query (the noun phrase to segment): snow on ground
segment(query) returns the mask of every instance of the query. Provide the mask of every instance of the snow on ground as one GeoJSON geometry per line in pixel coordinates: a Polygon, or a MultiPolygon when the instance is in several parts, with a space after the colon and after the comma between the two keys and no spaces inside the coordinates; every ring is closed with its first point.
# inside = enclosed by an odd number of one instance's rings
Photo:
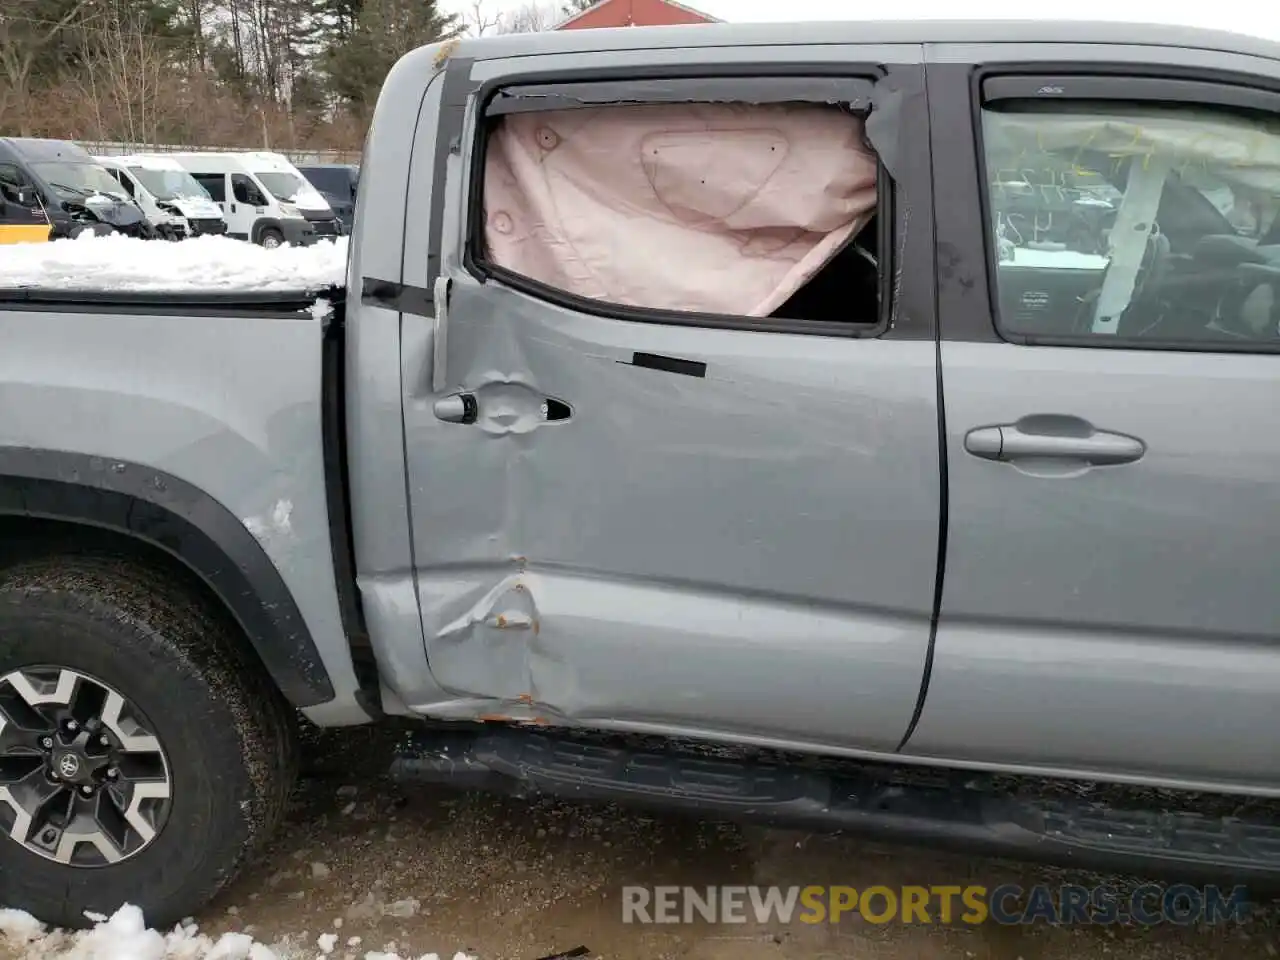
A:
{"type": "Polygon", "coordinates": [[[11,244],[0,248],[0,288],[23,288],[92,290],[207,291],[308,291],[345,283],[348,239],[322,240],[309,247],[282,246],[271,250],[229,237],[209,236],[176,241],[145,240],[114,234],[103,236],[88,235],[42,243],[11,244]]]}
{"type": "MultiPolygon", "coordinates": [[[[146,927],[142,913],[136,906],[124,905],[111,918],[90,916],[96,926],[86,931],[49,931],[38,921],[22,911],[0,909],[0,956],[7,949],[19,960],[182,960],[324,960],[332,956],[339,937],[334,934],[323,934],[312,944],[293,944],[288,941],[269,947],[242,933],[225,933],[216,940],[200,933],[194,921],[179,926],[167,934],[146,927]]],[[[363,953],[363,960],[403,960],[397,954],[368,951],[363,953]]],[[[361,941],[357,936],[346,943],[348,957],[361,941]]],[[[460,952],[453,955],[452,960],[475,960],[460,952]]],[[[423,955],[419,960],[442,960],[438,954],[423,955]]]]}

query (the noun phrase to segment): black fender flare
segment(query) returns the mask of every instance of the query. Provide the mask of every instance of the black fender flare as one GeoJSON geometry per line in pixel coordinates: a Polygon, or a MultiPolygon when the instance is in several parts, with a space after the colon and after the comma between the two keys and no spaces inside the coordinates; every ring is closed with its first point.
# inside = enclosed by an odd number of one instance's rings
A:
{"type": "Polygon", "coordinates": [[[263,547],[238,518],[214,498],[194,485],[155,468],[118,459],[11,445],[0,449],[0,515],[62,521],[104,528],[157,547],[178,560],[207,584],[237,621],[281,692],[297,708],[316,706],[335,698],[332,683],[314,640],[289,589],[263,547]]]}

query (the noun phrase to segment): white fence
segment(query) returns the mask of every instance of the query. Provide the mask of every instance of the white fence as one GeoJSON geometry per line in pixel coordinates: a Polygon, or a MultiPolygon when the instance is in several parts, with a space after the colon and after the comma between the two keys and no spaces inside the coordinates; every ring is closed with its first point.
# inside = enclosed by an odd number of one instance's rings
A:
{"type": "MultiPolygon", "coordinates": [[[[123,155],[138,152],[156,153],[161,152],[229,152],[252,149],[253,148],[200,145],[146,144],[119,142],[78,141],[79,145],[92,155],[102,156],[123,155]]],[[[356,151],[295,151],[276,149],[272,151],[282,154],[295,164],[313,164],[340,163],[359,164],[361,155],[356,151]]]]}

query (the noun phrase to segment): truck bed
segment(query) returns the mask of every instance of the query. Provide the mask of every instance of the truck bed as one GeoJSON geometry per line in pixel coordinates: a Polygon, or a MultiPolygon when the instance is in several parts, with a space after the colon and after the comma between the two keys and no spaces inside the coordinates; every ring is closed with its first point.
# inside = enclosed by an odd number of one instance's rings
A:
{"type": "Polygon", "coordinates": [[[342,291],[92,291],[0,288],[0,334],[9,345],[0,363],[0,519],[66,516],[64,500],[91,490],[96,501],[75,506],[98,526],[125,530],[182,559],[206,581],[227,578],[221,587],[245,598],[236,613],[285,692],[319,723],[367,721],[347,639],[342,597],[355,593],[346,550],[346,511],[341,426],[341,367],[342,291]],[[237,571],[214,559],[215,547],[236,560],[237,571]]]}

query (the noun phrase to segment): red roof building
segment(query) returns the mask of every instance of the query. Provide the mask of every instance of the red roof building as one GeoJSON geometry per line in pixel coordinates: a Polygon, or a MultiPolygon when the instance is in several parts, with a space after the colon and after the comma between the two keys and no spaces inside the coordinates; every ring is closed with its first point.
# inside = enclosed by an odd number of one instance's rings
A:
{"type": "Polygon", "coordinates": [[[555,29],[581,29],[629,26],[670,25],[721,22],[717,19],[673,0],[599,0],[592,6],[560,23],[555,29]]]}

